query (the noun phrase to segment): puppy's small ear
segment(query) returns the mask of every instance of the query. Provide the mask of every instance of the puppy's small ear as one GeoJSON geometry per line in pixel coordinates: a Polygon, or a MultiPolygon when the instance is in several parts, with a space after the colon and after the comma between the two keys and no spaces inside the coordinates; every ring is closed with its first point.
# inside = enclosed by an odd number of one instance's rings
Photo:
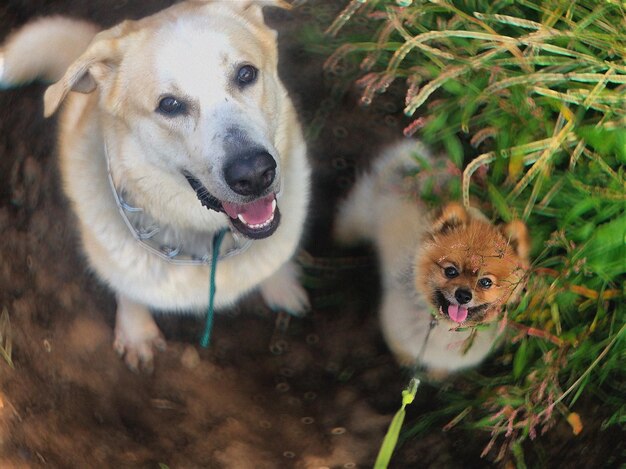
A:
{"type": "Polygon", "coordinates": [[[455,228],[466,225],[469,221],[469,215],[463,206],[455,202],[446,204],[443,209],[442,214],[437,218],[433,224],[433,233],[445,234],[455,228]]]}
{"type": "Polygon", "coordinates": [[[526,225],[520,220],[513,220],[512,222],[500,227],[501,232],[503,233],[509,244],[519,257],[527,263],[530,252],[530,239],[526,225]]]}
{"type": "Polygon", "coordinates": [[[126,21],[110,29],[98,33],[84,53],[69,67],[61,79],[46,90],[44,97],[44,116],[49,117],[56,111],[67,95],[71,91],[83,93],[92,93],[97,87],[112,71],[120,62],[124,52],[123,39],[131,28],[132,21],[126,21]]]}

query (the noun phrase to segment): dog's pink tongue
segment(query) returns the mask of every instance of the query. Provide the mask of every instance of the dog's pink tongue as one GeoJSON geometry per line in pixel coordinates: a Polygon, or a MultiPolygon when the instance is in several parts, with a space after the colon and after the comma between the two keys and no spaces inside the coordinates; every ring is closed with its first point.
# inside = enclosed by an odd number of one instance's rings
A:
{"type": "Polygon", "coordinates": [[[247,204],[240,205],[227,202],[222,202],[222,205],[225,211],[232,219],[237,219],[240,214],[245,222],[250,225],[262,224],[271,218],[274,210],[273,204],[274,198],[274,194],[267,197],[247,204]]]}
{"type": "Polygon", "coordinates": [[[448,314],[451,319],[458,323],[462,322],[467,318],[468,312],[467,308],[462,306],[449,304],[448,309],[448,314]]]}

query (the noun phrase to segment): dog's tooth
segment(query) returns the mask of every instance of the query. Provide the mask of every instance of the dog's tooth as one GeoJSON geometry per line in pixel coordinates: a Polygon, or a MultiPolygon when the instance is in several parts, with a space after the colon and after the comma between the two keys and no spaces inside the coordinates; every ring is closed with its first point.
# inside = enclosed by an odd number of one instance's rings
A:
{"type": "Polygon", "coordinates": [[[272,214],[274,213],[277,205],[276,199],[273,199],[272,202],[272,214]]]}
{"type": "MultiPolygon", "coordinates": [[[[251,224],[247,222],[241,214],[238,215],[238,218],[243,224],[252,229],[260,229],[265,228],[271,224],[274,218],[274,210],[272,210],[272,213],[268,219],[264,222],[257,224],[251,224]]],[[[274,209],[276,205],[275,201],[273,201],[273,209],[274,209]]]]}

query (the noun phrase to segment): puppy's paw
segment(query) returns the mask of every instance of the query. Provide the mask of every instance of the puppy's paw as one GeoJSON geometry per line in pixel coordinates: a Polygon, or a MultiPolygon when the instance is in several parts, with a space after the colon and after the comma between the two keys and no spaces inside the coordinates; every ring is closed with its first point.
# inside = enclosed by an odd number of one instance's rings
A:
{"type": "Polygon", "coordinates": [[[425,378],[427,382],[434,383],[434,384],[441,383],[450,379],[454,375],[450,371],[441,368],[436,369],[430,369],[426,370],[425,374],[425,378]]]}
{"type": "Polygon", "coordinates": [[[115,332],[114,349],[119,356],[123,358],[128,367],[133,371],[141,371],[147,373],[152,373],[154,366],[154,360],[155,350],[163,351],[166,347],[166,343],[162,335],[147,308],[120,295],[118,301],[115,332]]]}
{"type": "Polygon", "coordinates": [[[399,366],[406,368],[414,368],[417,364],[415,355],[411,355],[402,350],[390,347],[393,353],[395,359],[399,366]]]}
{"type": "Polygon", "coordinates": [[[260,291],[267,305],[274,311],[283,311],[296,316],[301,316],[310,310],[310,305],[307,292],[302,286],[299,281],[299,269],[294,263],[290,262],[284,265],[273,275],[261,284],[260,291]]]}

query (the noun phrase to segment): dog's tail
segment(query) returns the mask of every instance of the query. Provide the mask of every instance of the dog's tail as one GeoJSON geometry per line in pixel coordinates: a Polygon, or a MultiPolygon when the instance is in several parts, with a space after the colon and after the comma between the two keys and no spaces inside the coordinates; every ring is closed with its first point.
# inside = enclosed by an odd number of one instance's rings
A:
{"type": "Polygon", "coordinates": [[[384,205],[389,197],[393,197],[393,193],[402,183],[402,179],[412,172],[419,169],[418,159],[432,160],[430,152],[420,141],[412,140],[403,140],[386,148],[374,164],[372,169],[367,173],[359,177],[348,198],[339,205],[335,222],[335,239],[342,243],[350,244],[363,240],[372,240],[374,235],[376,218],[384,214],[384,205]]]}
{"type": "Polygon", "coordinates": [[[368,173],[358,178],[357,182],[346,199],[340,203],[335,217],[334,236],[336,240],[344,244],[353,244],[359,241],[372,240],[371,235],[373,228],[373,211],[376,195],[376,181],[372,173],[368,173]]]}
{"type": "Polygon", "coordinates": [[[27,24],[9,36],[0,48],[0,88],[8,88],[38,80],[49,82],[55,82],[59,80],[72,62],[77,59],[87,47],[97,32],[99,28],[93,24],[83,21],[56,16],[42,18],[27,24]]]}

